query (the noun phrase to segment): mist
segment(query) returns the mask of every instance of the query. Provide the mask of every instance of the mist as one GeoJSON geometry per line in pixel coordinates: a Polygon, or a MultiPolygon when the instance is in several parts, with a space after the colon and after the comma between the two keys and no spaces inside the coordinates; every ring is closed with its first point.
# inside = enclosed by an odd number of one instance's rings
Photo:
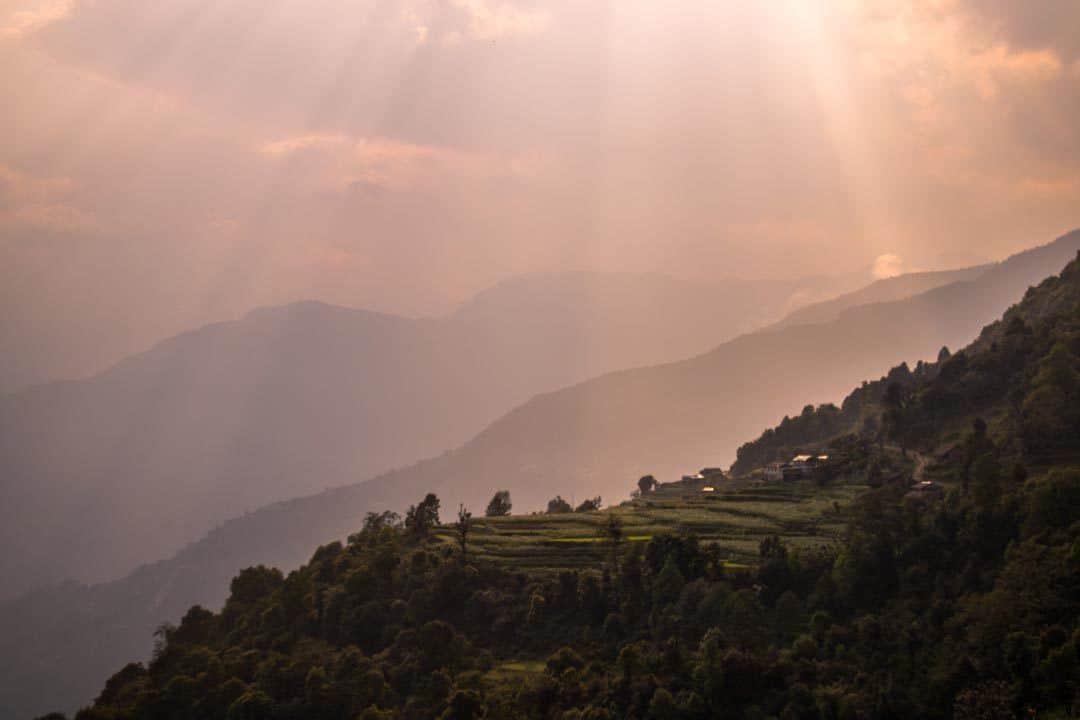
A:
{"type": "Polygon", "coordinates": [[[211,322],[236,319],[256,307],[307,299],[410,316],[440,316],[507,277],[538,271],[660,272],[682,280],[836,278],[835,293],[875,276],[981,264],[1055,236],[1075,225],[1080,169],[1080,54],[1071,33],[1080,13],[1073,4],[1041,0],[1018,12],[1007,3],[784,2],[748,7],[741,3],[551,2],[254,2],[10,0],[0,4],[0,72],[7,96],[0,131],[0,390],[91,374],[170,335],[211,322]]]}

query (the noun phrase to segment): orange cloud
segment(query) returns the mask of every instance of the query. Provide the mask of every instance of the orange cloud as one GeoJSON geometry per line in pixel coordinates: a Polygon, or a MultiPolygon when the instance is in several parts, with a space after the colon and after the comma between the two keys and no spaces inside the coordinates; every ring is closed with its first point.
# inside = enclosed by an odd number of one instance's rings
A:
{"type": "Polygon", "coordinates": [[[48,25],[68,17],[74,5],[74,0],[24,0],[13,3],[16,7],[5,12],[0,9],[0,36],[18,38],[36,31],[48,25]]]}
{"type": "Polygon", "coordinates": [[[328,190],[341,191],[365,187],[372,195],[383,189],[399,189],[418,184],[437,174],[456,173],[473,173],[484,170],[485,161],[480,157],[445,148],[401,142],[381,137],[354,137],[336,134],[311,134],[287,138],[263,144],[258,148],[261,154],[279,159],[296,158],[298,174],[292,175],[295,182],[303,181],[306,170],[308,183],[315,191],[328,190]]]}
{"type": "Polygon", "coordinates": [[[551,13],[545,8],[524,10],[509,4],[490,5],[484,0],[452,0],[454,6],[462,10],[468,15],[470,35],[475,39],[486,40],[515,35],[534,35],[542,33],[548,28],[551,20],[551,13]]]}
{"type": "Polygon", "coordinates": [[[73,200],[74,183],[69,178],[36,178],[0,163],[0,227],[30,229],[54,232],[85,232],[99,230],[100,226],[93,214],[78,207],[73,200]]]}

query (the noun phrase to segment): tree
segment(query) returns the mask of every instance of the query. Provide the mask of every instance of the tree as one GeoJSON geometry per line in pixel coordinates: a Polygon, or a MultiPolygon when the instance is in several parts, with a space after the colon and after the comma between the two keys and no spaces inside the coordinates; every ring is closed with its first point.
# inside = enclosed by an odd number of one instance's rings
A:
{"type": "Polygon", "coordinates": [[[1027,533],[1034,533],[1068,527],[1080,516],[1080,471],[1073,469],[1065,469],[1055,468],[1043,479],[1033,486],[1030,492],[1030,505],[1026,525],[1027,533]]]}
{"type": "Polygon", "coordinates": [[[610,560],[612,568],[614,572],[618,572],[618,550],[624,536],[622,519],[613,512],[609,512],[606,521],[603,526],[599,529],[598,534],[609,543],[610,560]]]}
{"type": "Polygon", "coordinates": [[[593,498],[584,500],[574,511],[580,513],[585,512],[591,512],[599,510],[602,504],[600,495],[593,498]]]}
{"type": "Polygon", "coordinates": [[[463,504],[459,504],[458,520],[455,524],[455,531],[461,550],[461,557],[463,564],[467,556],[467,543],[468,535],[471,530],[471,520],[472,514],[465,508],[463,504]]]}
{"type": "Polygon", "coordinates": [[[904,387],[898,382],[892,381],[887,386],[882,401],[885,409],[882,415],[882,423],[889,438],[899,443],[902,451],[906,454],[905,412],[906,408],[906,400],[904,387]]]}
{"type": "Polygon", "coordinates": [[[665,605],[677,600],[685,584],[685,579],[679,569],[674,555],[669,555],[654,583],[654,602],[658,605],[665,605]]]}
{"type": "Polygon", "coordinates": [[[679,710],[670,691],[661,687],[653,695],[649,705],[649,713],[648,717],[652,720],[676,720],[680,715],[679,710]]]}
{"type": "Polygon", "coordinates": [[[439,524],[439,511],[440,501],[434,493],[428,493],[418,505],[410,506],[406,514],[405,527],[412,535],[418,538],[425,538],[429,535],[432,528],[439,524]]]}
{"type": "Polygon", "coordinates": [[[985,509],[990,509],[997,503],[1001,493],[1000,480],[1000,466],[997,460],[990,454],[982,454],[973,463],[971,488],[973,498],[977,505],[985,509]]]}
{"type": "Polygon", "coordinates": [[[231,580],[229,603],[240,603],[245,604],[254,603],[268,596],[283,584],[284,579],[280,570],[260,565],[256,567],[250,567],[243,570],[231,580]]]}
{"type": "Polygon", "coordinates": [[[1005,681],[985,681],[962,691],[955,698],[953,709],[953,717],[959,720],[990,720],[1013,716],[1012,707],[1014,698],[1012,690],[1005,681]]]}
{"type": "Polygon", "coordinates": [[[1041,363],[1041,367],[1035,382],[1040,385],[1049,385],[1070,397],[1074,394],[1078,384],[1077,362],[1064,342],[1057,342],[1041,363]]]}
{"type": "Polygon", "coordinates": [[[560,496],[558,495],[547,503],[547,513],[552,514],[569,513],[573,511],[571,505],[560,496]]]}
{"type": "Polygon", "coordinates": [[[485,707],[479,693],[474,690],[456,690],[449,700],[447,708],[441,716],[442,720],[471,720],[484,717],[485,713],[485,707]]]}
{"type": "Polygon", "coordinates": [[[655,490],[658,485],[658,482],[653,475],[647,475],[639,478],[637,485],[642,496],[643,496],[655,490]]]}
{"type": "Polygon", "coordinates": [[[546,662],[546,669],[552,676],[557,677],[561,676],[565,671],[571,669],[580,670],[585,667],[585,662],[577,652],[571,648],[564,646],[551,655],[546,662]]]}
{"type": "Polygon", "coordinates": [[[256,720],[267,717],[272,713],[274,706],[272,699],[262,691],[254,687],[248,690],[231,704],[227,712],[227,720],[256,720]]]}
{"type": "Polygon", "coordinates": [[[395,527],[401,524],[401,519],[399,513],[387,510],[380,513],[372,512],[368,512],[365,517],[363,524],[363,531],[368,532],[376,533],[387,527],[395,527]]]}
{"type": "Polygon", "coordinates": [[[510,515],[512,505],[510,497],[510,492],[507,490],[499,490],[494,495],[486,508],[485,515],[488,517],[502,517],[510,515]]]}

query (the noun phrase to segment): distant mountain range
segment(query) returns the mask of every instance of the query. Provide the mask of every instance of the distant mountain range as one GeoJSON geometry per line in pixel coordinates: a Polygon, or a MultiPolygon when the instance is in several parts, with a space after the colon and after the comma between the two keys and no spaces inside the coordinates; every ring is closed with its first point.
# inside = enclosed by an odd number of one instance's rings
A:
{"type": "Polygon", "coordinates": [[[876,376],[899,360],[935,357],[941,346],[966,344],[1031,286],[1064,267],[1080,247],[1080,231],[959,278],[935,274],[949,284],[938,286],[921,276],[911,287],[928,282],[933,289],[905,299],[874,302],[896,291],[897,280],[863,292],[872,302],[851,307],[842,302],[823,309],[816,324],[782,323],[768,330],[745,335],[688,360],[615,372],[536,397],[514,409],[457,450],[367,481],[276,504],[226,522],[171,559],[150,565],[119,581],[90,587],[70,583],[24,597],[1,609],[0,711],[41,708],[35,687],[63,693],[63,703],[51,697],[49,707],[84,702],[116,663],[147,652],[151,630],[195,602],[215,606],[225,597],[227,581],[240,567],[261,563],[290,568],[302,562],[311,547],[354,531],[366,510],[401,509],[430,490],[439,493],[446,511],[463,501],[478,511],[496,489],[510,489],[516,513],[535,509],[553,495],[601,495],[614,502],[626,496],[639,475],[650,472],[666,478],[705,465],[722,465],[733,459],[735,447],[787,412],[798,412],[803,402],[837,400],[861,378],[876,376]]]}
{"type": "Polygon", "coordinates": [[[861,382],[841,403],[812,406],[739,449],[739,461],[748,470],[816,448],[832,456],[813,478],[703,494],[699,483],[675,483],[607,511],[484,519],[460,540],[449,522],[427,537],[416,528],[367,530],[315,549],[310,561],[288,573],[252,567],[237,573],[220,614],[193,606],[177,624],[162,629],[150,663],[126,665],[107,681],[93,707],[77,719],[402,718],[611,717],[634,718],[956,718],[1074,717],[1080,636],[1076,629],[1080,584],[1077,538],[1080,496],[1080,256],[1032,289],[974,342],[935,362],[895,365],[883,378],[861,382]],[[649,532],[624,546],[582,543],[608,527],[649,532]],[[724,557],[749,564],[736,574],[715,571],[724,557]],[[599,570],[618,572],[617,582],[602,582],[599,570]],[[546,671],[526,667],[547,656],[546,671]]]}
{"type": "MultiPolygon", "coordinates": [[[[949,284],[974,280],[995,265],[985,264],[968,268],[952,270],[911,273],[879,280],[852,292],[842,294],[831,299],[807,305],[790,313],[772,327],[778,328],[827,322],[833,320],[846,310],[858,306],[899,300],[949,284]]],[[[1020,263],[1020,256],[1015,256],[1011,261],[1020,263]]]]}
{"type": "Polygon", "coordinates": [[[237,321],[219,323],[174,337],[89,379],[41,385],[0,399],[0,600],[34,587],[69,579],[91,582],[118,578],[143,563],[166,557],[227,519],[269,503],[359,481],[462,444],[502,414],[539,392],[553,390],[615,369],[687,358],[772,318],[789,302],[790,294],[749,282],[685,283],[663,275],[567,272],[526,275],[500,283],[442,319],[412,319],[309,302],[258,310],[237,321]]]}

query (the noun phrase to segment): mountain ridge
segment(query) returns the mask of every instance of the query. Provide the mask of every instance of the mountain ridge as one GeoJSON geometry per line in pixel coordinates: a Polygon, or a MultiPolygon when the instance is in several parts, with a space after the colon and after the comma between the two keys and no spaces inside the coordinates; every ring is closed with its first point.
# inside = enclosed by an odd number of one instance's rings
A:
{"type": "Polygon", "coordinates": [[[289,576],[258,566],[237,574],[221,614],[195,606],[170,628],[149,666],[130,664],[112,677],[92,710],[154,718],[163,701],[223,717],[244,712],[256,717],[281,707],[308,717],[335,706],[340,716],[383,713],[406,716],[479,717],[487,706],[500,718],[530,706],[543,715],[557,702],[638,716],[703,717],[760,714],[791,716],[991,717],[1067,713],[1075,696],[1078,513],[1080,504],[1080,307],[1079,251],[1065,269],[1034,286],[954,355],[942,350],[935,362],[895,365],[878,380],[864,380],[835,405],[810,406],[748,444],[759,463],[791,449],[782,443],[810,443],[835,456],[814,478],[709,494],[692,481],[655,489],[611,512],[487,519],[473,524],[468,547],[451,524],[436,528],[368,522],[345,542],[326,543],[289,576]],[[377,688],[388,678],[393,691],[372,692],[355,684],[356,664],[377,665],[377,688]],[[817,513],[790,507],[793,496],[817,500],[817,513]],[[548,657],[546,674],[520,668],[536,657],[548,657]],[[440,668],[444,681],[433,689],[424,669],[440,668]],[[756,524],[733,523],[749,513],[756,524]]]}
{"type": "MultiPolygon", "coordinates": [[[[531,509],[568,488],[622,498],[640,473],[673,474],[729,459],[707,451],[717,445],[715,432],[723,426],[733,438],[730,449],[791,409],[788,397],[826,402],[847,391],[859,378],[876,376],[906,354],[935,354],[949,335],[954,344],[971,339],[985,323],[979,321],[988,313],[996,317],[1044,274],[1027,283],[1038,262],[1013,278],[1003,274],[955,286],[940,304],[917,298],[871,306],[862,325],[854,329],[843,322],[772,329],[739,338],[700,356],[656,367],[622,370],[536,397],[485,427],[470,443],[402,469],[305,497],[282,501],[224,522],[172,558],[148,566],[111,584],[49,592],[7,607],[18,628],[32,629],[39,641],[32,647],[78,648],[69,652],[53,651],[57,664],[45,671],[69,681],[72,698],[84,697],[96,685],[93,669],[146,651],[151,630],[195,602],[214,608],[222,601],[225,585],[239,567],[260,564],[293,567],[304,561],[307,549],[353,532],[365,511],[402,507],[428,491],[439,492],[448,508],[460,501],[478,509],[496,488],[512,488],[516,511],[531,509]],[[728,400],[741,392],[755,393],[750,378],[769,377],[768,390],[781,398],[734,423],[717,406],[716,378],[725,379],[728,400]],[[33,606],[59,594],[68,610],[61,624],[33,625],[33,606]],[[820,374],[807,380],[805,369],[789,355],[797,348],[818,353],[807,363],[820,374]],[[167,598],[158,615],[142,608],[132,598],[167,598]],[[667,404],[642,409],[638,406],[657,397],[667,404]],[[82,608],[94,608],[95,616],[87,621],[82,608]],[[851,346],[852,332],[862,339],[861,346],[851,346]],[[837,392],[820,387],[825,376],[837,392]],[[101,654],[103,642],[110,647],[107,659],[101,654]],[[831,352],[835,346],[845,350],[840,357],[831,352]],[[948,295],[959,292],[965,302],[948,295]]],[[[1034,256],[1049,266],[1080,248],[1080,233],[1073,233],[1034,256]]],[[[15,685],[33,687],[36,670],[27,670],[24,651],[8,648],[15,685]]]]}
{"type": "Polygon", "coordinates": [[[227,518],[272,502],[367,478],[460,445],[480,429],[537,392],[560,387],[624,365],[646,365],[696,354],[782,302],[711,284],[687,284],[653,274],[579,272],[568,275],[553,273],[506,281],[444,318],[413,318],[313,301],[255,309],[240,319],[214,323],[179,334],[115,364],[90,379],[45,384],[0,397],[0,508],[0,568],[9,580],[0,597],[67,578],[91,581],[120,577],[142,563],[166,557],[227,518]],[[726,313],[714,312],[710,301],[728,306],[726,313]]]}

